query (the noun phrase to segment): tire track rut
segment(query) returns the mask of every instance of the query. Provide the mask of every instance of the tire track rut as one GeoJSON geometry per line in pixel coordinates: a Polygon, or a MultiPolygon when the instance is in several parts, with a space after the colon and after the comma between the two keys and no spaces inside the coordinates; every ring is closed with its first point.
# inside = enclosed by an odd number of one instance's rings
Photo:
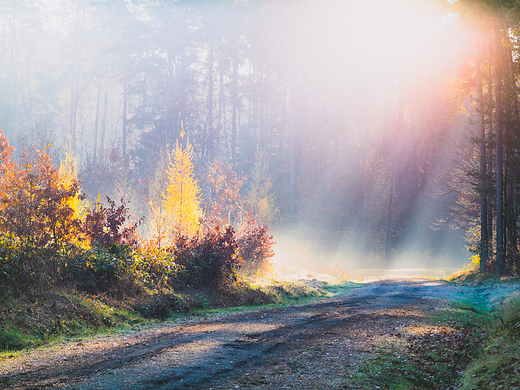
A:
{"type": "MultiPolygon", "coordinates": [[[[449,287],[442,283],[420,280],[387,280],[370,283],[365,287],[353,290],[341,296],[313,303],[283,308],[263,309],[195,320],[190,323],[166,327],[157,334],[135,334],[128,338],[127,344],[93,350],[88,348],[69,351],[69,357],[65,359],[58,353],[46,362],[44,357],[32,356],[23,372],[8,369],[6,374],[0,373],[0,389],[39,389],[52,388],[75,389],[198,389],[221,388],[307,388],[292,376],[310,377],[313,367],[323,365],[325,371],[334,369],[329,375],[341,376],[337,370],[360,361],[373,343],[373,334],[386,334],[403,321],[418,321],[418,316],[392,314],[392,310],[409,310],[436,296],[442,297],[442,292],[449,287]],[[271,377],[262,377],[274,369],[271,377]]],[[[120,336],[107,340],[107,345],[122,342],[120,336]]]]}

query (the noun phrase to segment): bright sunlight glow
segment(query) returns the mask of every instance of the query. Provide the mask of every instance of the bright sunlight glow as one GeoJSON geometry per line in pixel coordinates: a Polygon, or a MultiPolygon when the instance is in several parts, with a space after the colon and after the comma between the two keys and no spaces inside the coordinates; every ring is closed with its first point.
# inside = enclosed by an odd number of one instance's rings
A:
{"type": "Polygon", "coordinates": [[[303,48],[299,54],[305,66],[318,67],[340,65],[336,72],[365,73],[381,81],[386,79],[389,83],[413,81],[413,77],[420,77],[433,72],[446,72],[455,61],[464,43],[464,34],[455,21],[454,14],[449,14],[447,10],[431,1],[391,0],[361,0],[312,4],[302,7],[300,16],[294,27],[294,43],[303,48]]]}

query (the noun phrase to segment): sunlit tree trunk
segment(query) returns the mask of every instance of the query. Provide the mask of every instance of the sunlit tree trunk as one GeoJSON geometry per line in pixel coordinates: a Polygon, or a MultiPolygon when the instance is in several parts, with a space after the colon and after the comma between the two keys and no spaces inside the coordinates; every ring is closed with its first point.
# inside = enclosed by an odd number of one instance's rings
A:
{"type": "Polygon", "coordinates": [[[213,96],[214,84],[213,75],[214,53],[214,39],[212,36],[210,39],[210,43],[208,59],[208,87],[207,110],[207,118],[206,131],[205,138],[206,142],[202,143],[207,145],[208,155],[211,156],[214,154],[215,144],[216,139],[213,133],[213,96]]]}
{"type": "Polygon", "coordinates": [[[480,204],[480,229],[481,233],[480,254],[480,272],[483,273],[486,271],[486,263],[488,256],[488,228],[487,224],[488,218],[488,212],[486,188],[487,188],[486,180],[487,174],[486,153],[485,140],[486,136],[484,99],[483,94],[482,81],[481,62],[477,60],[476,69],[476,73],[477,89],[479,109],[479,158],[480,162],[479,167],[480,204]]]}
{"type": "Polygon", "coordinates": [[[496,207],[496,235],[497,245],[496,254],[497,272],[500,273],[504,271],[505,252],[504,237],[504,231],[503,196],[504,192],[503,183],[503,146],[502,97],[502,77],[500,55],[500,43],[498,31],[498,27],[495,27],[493,39],[494,72],[495,84],[496,130],[496,207]]]}

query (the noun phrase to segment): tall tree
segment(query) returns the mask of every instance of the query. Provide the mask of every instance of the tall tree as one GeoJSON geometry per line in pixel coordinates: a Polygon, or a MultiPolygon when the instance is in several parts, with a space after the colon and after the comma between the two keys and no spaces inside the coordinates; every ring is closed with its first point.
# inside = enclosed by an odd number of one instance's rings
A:
{"type": "Polygon", "coordinates": [[[481,235],[480,250],[480,272],[486,272],[486,264],[488,257],[488,250],[489,246],[488,241],[488,215],[487,192],[487,163],[486,140],[485,107],[483,91],[482,70],[481,71],[483,53],[482,52],[482,47],[481,45],[478,55],[479,59],[476,63],[476,73],[479,119],[479,174],[480,178],[479,182],[480,198],[480,231],[481,235]]]}
{"type": "Polygon", "coordinates": [[[502,272],[505,264],[504,220],[504,212],[503,197],[504,193],[503,168],[503,124],[502,117],[503,113],[502,98],[502,64],[501,57],[499,26],[495,25],[492,38],[493,42],[494,73],[495,83],[495,115],[496,119],[495,134],[496,150],[495,154],[496,164],[495,172],[496,180],[496,239],[497,243],[496,252],[496,260],[498,273],[502,272]]]}
{"type": "Polygon", "coordinates": [[[171,155],[168,167],[168,179],[163,197],[162,207],[166,216],[166,224],[169,228],[169,234],[193,235],[199,230],[199,220],[202,216],[202,211],[200,207],[200,190],[198,183],[193,174],[193,153],[191,145],[187,139],[185,149],[177,143],[174,151],[173,160],[171,155]]]}

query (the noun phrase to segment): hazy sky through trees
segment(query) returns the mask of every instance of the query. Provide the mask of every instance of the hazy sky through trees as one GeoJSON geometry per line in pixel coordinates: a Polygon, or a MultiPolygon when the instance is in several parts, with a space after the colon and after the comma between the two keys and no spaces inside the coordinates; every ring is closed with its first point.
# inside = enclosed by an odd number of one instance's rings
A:
{"type": "MultiPolygon", "coordinates": [[[[183,129],[193,146],[195,170],[204,194],[204,179],[210,166],[217,160],[231,164],[240,176],[249,177],[255,163],[255,152],[262,150],[270,172],[273,228],[292,228],[303,241],[319,244],[328,252],[390,258],[406,247],[440,255],[450,228],[430,229],[446,216],[440,205],[448,201],[442,194],[441,166],[455,135],[460,133],[468,122],[460,117],[468,88],[464,81],[472,52],[470,31],[445,3],[425,0],[299,1],[38,0],[2,0],[0,8],[0,126],[18,149],[52,143],[51,155],[59,161],[69,149],[77,158],[84,191],[91,197],[126,193],[136,214],[147,217],[149,191],[163,155],[172,150],[183,129]]],[[[242,193],[249,193],[247,180],[242,193]]]]}

